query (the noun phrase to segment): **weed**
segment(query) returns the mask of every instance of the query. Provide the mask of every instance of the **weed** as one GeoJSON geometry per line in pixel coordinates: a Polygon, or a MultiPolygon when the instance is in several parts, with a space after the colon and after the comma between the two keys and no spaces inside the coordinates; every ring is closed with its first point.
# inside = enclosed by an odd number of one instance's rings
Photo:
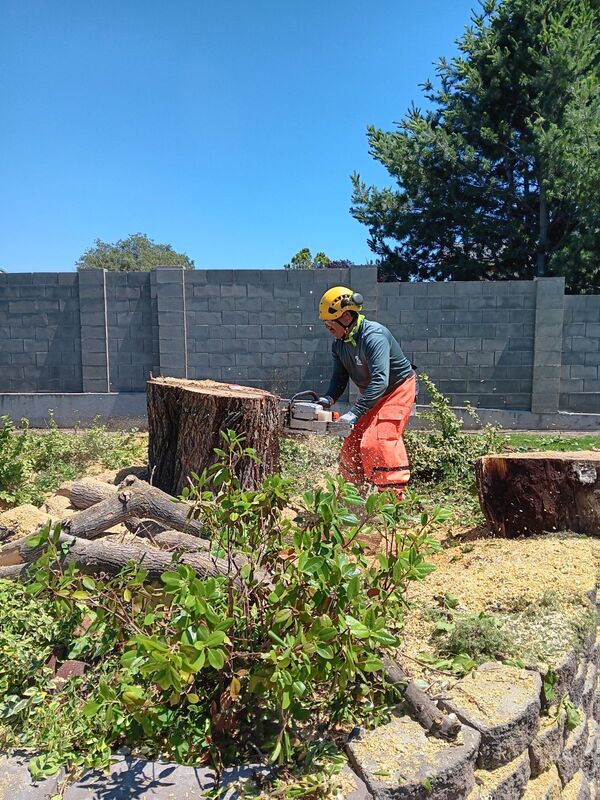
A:
{"type": "Polygon", "coordinates": [[[30,503],[40,505],[46,495],[55,491],[62,482],[81,476],[90,465],[98,463],[110,469],[127,466],[143,458],[145,453],[145,445],[134,429],[128,432],[110,432],[96,421],[90,429],[79,429],[74,432],[66,432],[59,429],[52,415],[49,416],[47,432],[32,431],[27,420],[22,418],[18,429],[8,417],[0,417],[0,501],[9,506],[30,503]]]}

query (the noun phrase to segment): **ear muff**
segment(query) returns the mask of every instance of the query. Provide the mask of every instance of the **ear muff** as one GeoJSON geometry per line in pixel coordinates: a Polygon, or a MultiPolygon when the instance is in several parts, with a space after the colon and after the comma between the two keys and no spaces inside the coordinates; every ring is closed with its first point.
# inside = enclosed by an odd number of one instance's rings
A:
{"type": "Polygon", "coordinates": [[[342,299],[340,304],[341,308],[344,308],[351,305],[358,305],[362,306],[364,302],[363,297],[360,293],[354,292],[350,297],[346,297],[342,299]]]}

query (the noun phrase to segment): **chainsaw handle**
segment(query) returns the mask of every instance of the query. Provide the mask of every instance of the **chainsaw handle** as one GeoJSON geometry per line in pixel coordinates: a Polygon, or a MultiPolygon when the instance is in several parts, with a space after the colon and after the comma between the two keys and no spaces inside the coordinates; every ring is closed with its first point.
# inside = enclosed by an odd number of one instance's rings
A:
{"type": "Polygon", "coordinates": [[[314,403],[318,400],[318,394],[311,390],[302,391],[297,393],[291,398],[290,403],[292,403],[297,400],[304,397],[310,397],[314,403]]]}

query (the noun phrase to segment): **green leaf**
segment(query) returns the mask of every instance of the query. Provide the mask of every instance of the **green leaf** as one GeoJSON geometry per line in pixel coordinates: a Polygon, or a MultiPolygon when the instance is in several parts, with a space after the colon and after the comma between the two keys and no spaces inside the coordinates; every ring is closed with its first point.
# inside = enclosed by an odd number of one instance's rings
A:
{"type": "Polygon", "coordinates": [[[94,701],[90,701],[85,704],[82,710],[84,715],[87,717],[92,717],[96,715],[102,706],[102,704],[94,701]]]}
{"type": "Polygon", "coordinates": [[[346,616],[346,623],[350,630],[352,634],[356,637],[360,639],[365,639],[369,637],[370,631],[368,627],[361,622],[355,618],[351,616],[346,616]]]}
{"type": "Polygon", "coordinates": [[[216,650],[212,649],[207,651],[207,655],[209,663],[213,668],[217,670],[221,670],[225,662],[225,656],[223,650],[216,650]]]}

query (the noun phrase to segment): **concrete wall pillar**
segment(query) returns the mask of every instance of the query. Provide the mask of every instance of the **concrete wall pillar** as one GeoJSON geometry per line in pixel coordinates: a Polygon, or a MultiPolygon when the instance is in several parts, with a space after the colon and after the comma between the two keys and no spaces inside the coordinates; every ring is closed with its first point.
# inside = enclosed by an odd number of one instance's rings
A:
{"type": "Polygon", "coordinates": [[[110,375],[106,284],[106,270],[89,269],[78,272],[79,304],[81,338],[82,392],[111,392],[110,375]]]}
{"type": "Polygon", "coordinates": [[[158,267],[151,271],[151,301],[155,309],[154,320],[157,330],[157,362],[154,369],[163,376],[184,378],[188,377],[187,331],[185,288],[185,270],[180,268],[158,267]]]}
{"type": "Polygon", "coordinates": [[[531,411],[538,413],[555,412],[559,410],[560,385],[562,360],[565,279],[561,278],[540,278],[535,280],[536,294],[536,306],[534,336],[533,377],[531,411]]]}

